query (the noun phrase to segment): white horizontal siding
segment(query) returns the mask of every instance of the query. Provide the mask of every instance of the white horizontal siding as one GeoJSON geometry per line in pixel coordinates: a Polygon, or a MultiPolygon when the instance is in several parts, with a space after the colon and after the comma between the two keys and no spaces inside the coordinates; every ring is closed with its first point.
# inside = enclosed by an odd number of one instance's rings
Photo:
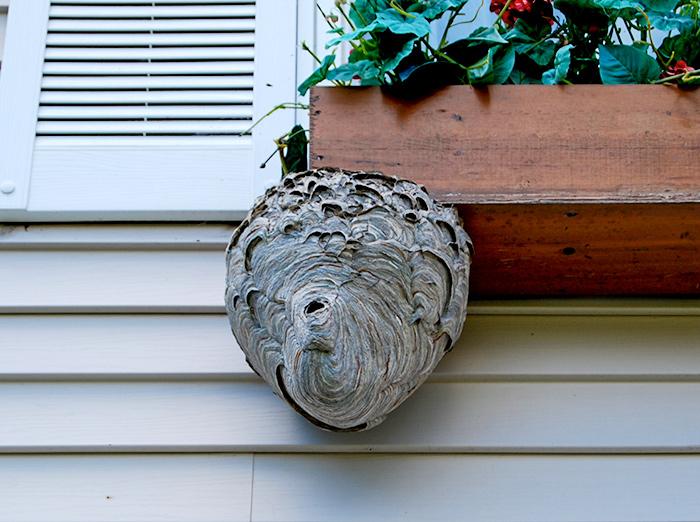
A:
{"type": "Polygon", "coordinates": [[[533,456],[436,455],[296,456],[281,454],[265,456],[191,455],[174,454],[159,456],[128,455],[108,456],[0,456],[0,519],[16,522],[133,522],[164,520],[176,522],[251,521],[319,522],[471,520],[478,521],[660,521],[694,521],[700,519],[700,501],[697,495],[697,484],[700,479],[700,456],[533,456]]]}
{"type": "Polygon", "coordinates": [[[416,520],[699,520],[700,506],[696,491],[700,466],[700,300],[552,300],[472,303],[463,336],[426,384],[377,429],[356,435],[320,432],[293,412],[248,368],[223,315],[224,251],[232,225],[185,225],[0,226],[0,476],[0,521],[260,520],[265,521],[416,520]]]}
{"type": "Polygon", "coordinates": [[[614,453],[700,453],[700,383],[632,382],[533,382],[427,383],[379,427],[365,433],[336,434],[323,432],[308,423],[271,392],[268,386],[260,382],[11,382],[0,384],[0,452],[220,451],[291,452],[367,452],[614,453]]]}
{"type": "Polygon", "coordinates": [[[205,224],[185,225],[159,224],[155,226],[114,225],[106,224],[83,224],[79,226],[71,225],[0,225],[0,250],[55,249],[76,250],[85,249],[91,250],[118,249],[145,249],[166,250],[174,246],[179,249],[195,250],[206,249],[223,251],[235,228],[234,226],[205,224]]]}
{"type": "Polygon", "coordinates": [[[252,455],[226,456],[222,455],[112,456],[0,456],[0,520],[16,522],[133,522],[156,521],[180,522],[249,521],[252,479],[252,455]]]}
{"type": "MultiPolygon", "coordinates": [[[[0,246],[3,262],[0,266],[0,312],[144,312],[191,312],[200,313],[223,312],[224,250],[235,227],[222,225],[95,225],[73,226],[59,225],[13,226],[0,226],[0,246]]],[[[661,316],[700,315],[700,299],[550,299],[550,300],[473,302],[469,314],[526,315],[661,316]]],[[[178,158],[171,148],[164,146],[164,154],[174,163],[178,158]]],[[[85,201],[86,210],[98,204],[85,201]]],[[[184,176],[187,164],[179,166],[184,176]]],[[[75,198],[79,201],[81,194],[76,188],[75,198]]],[[[222,206],[227,194],[222,194],[222,206]]]]}
{"type": "Polygon", "coordinates": [[[160,315],[148,314],[100,315],[57,314],[53,315],[0,315],[0,330],[7,341],[0,352],[0,381],[82,380],[97,381],[103,380],[188,379],[206,380],[211,379],[244,380],[253,378],[254,374],[247,365],[242,351],[237,346],[224,315],[187,314],[160,315]]]}
{"type": "MultiPolygon", "coordinates": [[[[429,379],[434,382],[527,381],[581,381],[682,382],[700,380],[700,316],[660,317],[621,316],[614,317],[474,315],[469,317],[462,337],[429,379]],[[586,332],[585,337],[571,332],[586,332]]],[[[226,316],[222,314],[6,314],[0,316],[0,329],[5,340],[0,355],[0,380],[136,379],[141,380],[150,376],[173,380],[192,379],[249,380],[254,376],[231,334],[226,316]]]]}
{"type": "Polygon", "coordinates": [[[700,481],[700,457],[643,456],[629,457],[571,456],[452,456],[354,456],[259,456],[255,458],[255,480],[252,520],[269,522],[444,521],[555,521],[559,522],[664,521],[700,521],[700,497],[697,493],[697,485],[700,481]]]}

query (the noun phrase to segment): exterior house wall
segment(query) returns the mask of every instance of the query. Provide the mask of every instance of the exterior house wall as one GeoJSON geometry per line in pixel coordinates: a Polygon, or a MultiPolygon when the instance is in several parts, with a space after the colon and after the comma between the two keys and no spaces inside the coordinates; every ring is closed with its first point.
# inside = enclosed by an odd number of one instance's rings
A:
{"type": "Polygon", "coordinates": [[[357,434],[327,434],[308,424],[275,396],[247,367],[223,315],[224,247],[233,227],[223,225],[61,225],[3,226],[0,230],[0,455],[0,521],[263,520],[269,521],[396,520],[693,520],[700,518],[699,482],[700,306],[694,301],[604,300],[472,303],[463,337],[427,383],[376,430],[357,434]]]}
{"type": "MultiPolygon", "coordinates": [[[[41,34],[26,45],[12,45],[15,71],[25,70],[38,86],[32,95],[25,81],[6,82],[0,87],[21,95],[0,99],[0,170],[17,174],[16,201],[1,201],[0,219],[18,222],[0,225],[0,522],[567,520],[575,521],[700,520],[700,301],[654,300],[472,302],[463,337],[428,382],[377,429],[359,434],[327,434],[310,425],[271,393],[246,365],[223,313],[224,247],[234,227],[222,224],[182,225],[138,222],[139,220],[230,220],[248,206],[253,185],[261,181],[241,166],[206,152],[209,168],[195,155],[192,164],[174,160],[169,154],[153,155],[147,147],[168,145],[156,137],[153,141],[113,141],[107,136],[36,137],[39,82],[66,81],[59,72],[73,65],[60,58],[56,70],[41,79],[46,30],[33,24],[29,11],[49,8],[49,0],[11,0],[22,7],[23,24],[41,34]],[[126,167],[114,144],[143,155],[132,160],[143,172],[126,167]],[[111,218],[134,223],[121,225],[89,224],[111,218]],[[28,224],[41,221],[77,221],[71,225],[28,224]],[[169,157],[177,173],[159,159],[169,157]],[[208,172],[210,185],[202,182],[202,171],[208,172]]],[[[321,49],[324,23],[314,12],[312,0],[258,0],[257,19],[278,16],[261,30],[276,33],[265,52],[277,52],[282,43],[302,39],[321,49]]],[[[258,115],[275,102],[294,100],[294,85],[314,66],[308,56],[286,63],[284,80],[292,99],[255,98],[258,115]]],[[[55,1],[51,5],[76,11],[93,4],[111,9],[152,4],[144,0],[55,1]]],[[[253,4],[245,0],[191,0],[192,5],[253,4]]],[[[279,129],[272,120],[261,144],[279,129]]],[[[203,143],[228,150],[228,143],[203,143]]],[[[9,0],[0,0],[0,19],[9,0]]],[[[254,80],[264,92],[267,81],[254,80]]]]}

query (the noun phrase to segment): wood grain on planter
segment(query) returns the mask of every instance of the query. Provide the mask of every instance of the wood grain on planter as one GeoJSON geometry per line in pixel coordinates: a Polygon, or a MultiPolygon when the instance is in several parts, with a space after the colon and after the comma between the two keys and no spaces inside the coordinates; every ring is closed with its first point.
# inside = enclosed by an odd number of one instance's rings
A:
{"type": "Polygon", "coordinates": [[[700,145],[700,90],[686,91],[664,86],[494,86],[479,90],[465,86],[448,87],[422,100],[400,100],[383,95],[378,88],[317,88],[311,93],[311,165],[374,170],[422,182],[437,200],[458,204],[476,251],[473,261],[471,295],[478,298],[506,297],[700,295],[700,167],[696,164],[700,145]]]}
{"type": "Polygon", "coordinates": [[[477,297],[512,296],[520,297],[590,295],[700,295],[700,204],[658,204],[560,204],[468,205],[460,206],[460,212],[475,246],[470,284],[470,294],[477,297]]]}
{"type": "Polygon", "coordinates": [[[378,88],[315,88],[311,96],[311,155],[313,167],[329,166],[350,169],[375,170],[424,183],[433,196],[446,203],[582,202],[700,201],[700,169],[696,161],[700,148],[700,91],[683,91],[673,87],[636,85],[626,86],[577,85],[573,86],[492,86],[482,89],[454,85],[415,102],[385,96],[378,88]]]}

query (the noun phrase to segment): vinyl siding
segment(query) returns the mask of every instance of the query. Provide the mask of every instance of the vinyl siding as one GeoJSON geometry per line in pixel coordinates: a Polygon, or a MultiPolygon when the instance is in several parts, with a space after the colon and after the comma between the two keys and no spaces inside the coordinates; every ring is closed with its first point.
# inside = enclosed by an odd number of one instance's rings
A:
{"type": "Polygon", "coordinates": [[[0,226],[0,521],[168,521],[545,520],[699,520],[700,510],[700,302],[691,300],[565,300],[472,303],[462,339],[417,394],[374,430],[356,435],[321,432],[292,412],[247,366],[223,315],[224,248],[233,227],[226,225],[153,225],[0,226]]]}

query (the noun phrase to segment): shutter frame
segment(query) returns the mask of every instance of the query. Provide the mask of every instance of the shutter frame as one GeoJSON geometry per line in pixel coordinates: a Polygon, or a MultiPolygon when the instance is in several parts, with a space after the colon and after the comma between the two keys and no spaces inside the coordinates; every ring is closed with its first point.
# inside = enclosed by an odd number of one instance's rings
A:
{"type": "MultiPolygon", "coordinates": [[[[258,0],[258,15],[266,22],[256,24],[256,39],[254,89],[254,122],[259,120],[278,104],[296,101],[296,66],[298,55],[298,36],[297,1],[276,2],[258,0]],[[280,29],[294,19],[294,31],[284,31],[280,29]]],[[[262,194],[265,188],[274,184],[280,179],[280,164],[277,160],[268,162],[265,167],[261,168],[262,164],[274,150],[274,140],[291,129],[296,120],[295,110],[284,109],[277,111],[259,123],[253,131],[254,147],[254,160],[251,189],[256,196],[262,194]]]]}
{"type": "Polygon", "coordinates": [[[8,11],[2,67],[0,74],[0,211],[26,208],[29,192],[29,185],[35,137],[35,131],[42,72],[41,74],[47,31],[49,0],[33,0],[31,1],[14,1],[8,11]]]}

